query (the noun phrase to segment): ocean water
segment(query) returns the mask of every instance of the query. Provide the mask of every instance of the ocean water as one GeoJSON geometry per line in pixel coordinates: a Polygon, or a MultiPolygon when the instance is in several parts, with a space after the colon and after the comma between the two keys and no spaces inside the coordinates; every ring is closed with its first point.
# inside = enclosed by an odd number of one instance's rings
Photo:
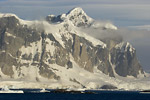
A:
{"type": "Polygon", "coordinates": [[[73,93],[75,94],[67,93],[28,93],[20,94],[14,93],[8,94],[10,93],[6,94],[0,94],[0,100],[150,100],[150,94],[146,93],[141,93],[132,91],[128,92],[130,91],[96,91],[93,93],[73,93]]]}

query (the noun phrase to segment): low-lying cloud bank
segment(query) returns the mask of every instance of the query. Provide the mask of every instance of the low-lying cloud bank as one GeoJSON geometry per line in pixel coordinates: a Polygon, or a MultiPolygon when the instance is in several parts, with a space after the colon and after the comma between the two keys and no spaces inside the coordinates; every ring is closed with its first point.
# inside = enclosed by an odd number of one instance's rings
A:
{"type": "Polygon", "coordinates": [[[122,40],[130,42],[133,46],[134,47],[136,48],[138,58],[141,63],[141,64],[144,68],[146,71],[150,69],[150,61],[149,63],[150,56],[150,52],[149,54],[150,48],[150,31],[143,29],[142,30],[133,28],[118,28],[118,30],[103,29],[103,30],[99,28],[83,28],[85,29],[81,29],[81,30],[94,37],[98,39],[102,39],[102,40],[106,38],[116,39],[118,40],[122,40]]]}

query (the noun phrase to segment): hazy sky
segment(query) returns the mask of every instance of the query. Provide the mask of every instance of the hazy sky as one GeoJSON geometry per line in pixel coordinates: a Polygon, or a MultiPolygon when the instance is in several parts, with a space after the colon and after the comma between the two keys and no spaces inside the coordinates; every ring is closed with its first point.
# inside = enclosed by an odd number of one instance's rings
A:
{"type": "Polygon", "coordinates": [[[11,12],[16,14],[20,17],[26,19],[37,19],[43,16],[45,16],[49,14],[54,14],[58,15],[59,14],[64,13],[73,8],[78,6],[83,8],[88,15],[96,19],[105,20],[109,20],[113,21],[116,25],[121,26],[127,26],[142,25],[149,24],[150,22],[150,12],[149,14],[150,8],[150,0],[0,0],[0,12],[11,12]]]}
{"type": "MultiPolygon", "coordinates": [[[[39,19],[44,17],[50,14],[54,14],[57,15],[68,12],[71,9],[75,7],[82,7],[85,12],[91,17],[98,20],[104,20],[113,22],[116,26],[122,28],[122,27],[126,28],[130,26],[135,26],[150,25],[150,0],[0,0],[0,12],[3,13],[13,13],[17,14],[20,18],[31,20],[32,19],[39,19]]],[[[137,50],[137,54],[140,61],[145,70],[149,69],[150,71],[150,52],[149,54],[150,48],[150,31],[145,31],[141,30],[143,31],[125,31],[128,33],[124,33],[127,40],[129,40],[137,50]]]]}

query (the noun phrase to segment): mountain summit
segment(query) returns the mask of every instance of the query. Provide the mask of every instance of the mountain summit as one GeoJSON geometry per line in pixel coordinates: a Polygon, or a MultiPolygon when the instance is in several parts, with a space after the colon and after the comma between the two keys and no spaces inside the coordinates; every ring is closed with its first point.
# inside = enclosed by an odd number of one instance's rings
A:
{"type": "Polygon", "coordinates": [[[71,22],[72,20],[72,23],[76,26],[80,27],[81,26],[90,26],[93,22],[94,20],[88,16],[87,15],[83,10],[82,8],[78,7],[79,8],[75,8],[70,11],[66,14],[67,20],[68,18],[71,22]]]}
{"type": "MultiPolygon", "coordinates": [[[[117,27],[110,23],[103,24],[89,17],[82,9],[78,7],[73,9],[67,13],[58,16],[52,15],[48,15],[44,21],[29,21],[23,20],[17,17],[11,16],[5,16],[9,14],[0,14],[0,76],[1,80],[8,80],[28,82],[36,82],[37,86],[43,86],[49,88],[76,88],[99,89],[104,85],[110,87],[115,87],[119,89],[127,89],[130,84],[129,89],[136,89],[139,85],[135,82],[131,82],[124,81],[124,78],[132,77],[133,79],[146,76],[136,56],[136,50],[132,47],[130,43],[125,42],[121,39],[109,38],[102,38],[98,39],[91,36],[87,33],[81,30],[82,28],[84,29],[89,28],[93,30],[97,29],[109,32],[112,32],[113,30],[117,31],[117,27]],[[97,24],[97,27],[93,26],[97,24]],[[47,85],[40,85],[45,84],[47,85]]],[[[29,85],[25,88],[30,87],[29,85]]]]}
{"type": "Polygon", "coordinates": [[[69,11],[68,13],[60,15],[56,17],[52,15],[50,15],[46,18],[50,20],[48,21],[54,21],[55,19],[55,22],[57,18],[57,22],[60,21],[69,21],[73,23],[71,24],[75,24],[73,25],[78,27],[83,26],[90,26],[93,22],[94,20],[88,16],[87,15],[83,10],[82,8],[79,7],[75,8],[69,11]],[[50,18],[53,17],[52,19],[50,18]]]}
{"type": "Polygon", "coordinates": [[[74,8],[68,12],[69,13],[63,14],[58,16],[52,15],[47,16],[47,21],[52,22],[58,22],[56,23],[61,22],[65,22],[63,21],[67,22],[66,21],[69,23],[72,23],[74,26],[79,27],[92,27],[97,28],[110,29],[117,30],[117,27],[114,25],[110,23],[100,23],[90,17],[84,12],[82,8],[78,7],[75,7],[77,8],[74,8]]]}

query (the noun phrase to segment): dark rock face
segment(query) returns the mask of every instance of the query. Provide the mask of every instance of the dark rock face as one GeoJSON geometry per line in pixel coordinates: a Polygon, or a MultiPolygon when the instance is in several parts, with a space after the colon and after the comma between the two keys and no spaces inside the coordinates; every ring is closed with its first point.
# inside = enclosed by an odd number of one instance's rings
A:
{"type": "Polygon", "coordinates": [[[87,49],[89,47],[86,47],[86,41],[85,43],[81,42],[82,39],[84,39],[79,37],[75,35],[72,37],[74,37],[73,50],[73,56],[76,62],[78,62],[78,63],[81,67],[86,69],[87,70],[91,72],[93,72],[93,70],[92,63],[88,54],[87,49]],[[80,44],[82,43],[82,45],[80,44]]]}
{"type": "Polygon", "coordinates": [[[98,69],[100,70],[104,73],[110,76],[113,76],[114,78],[114,73],[111,65],[110,64],[109,57],[109,53],[108,49],[101,49],[103,50],[99,50],[96,55],[99,57],[96,57],[102,60],[102,64],[98,65],[98,69]]]}
{"type": "Polygon", "coordinates": [[[104,85],[100,88],[103,89],[116,89],[118,88],[112,85],[104,85]]]}
{"type": "Polygon", "coordinates": [[[130,76],[138,77],[136,76],[140,73],[144,74],[144,73],[141,66],[138,61],[136,56],[136,52],[129,43],[123,43],[120,48],[114,48],[111,53],[112,55],[112,63],[116,65],[115,68],[116,72],[118,75],[126,77],[128,75],[132,75],[130,76]]]}
{"type": "Polygon", "coordinates": [[[16,59],[12,58],[11,55],[7,54],[9,53],[2,52],[0,55],[1,59],[0,60],[0,64],[1,70],[4,74],[12,77],[14,73],[13,69],[13,65],[16,66],[17,66],[17,62],[16,59]]]}
{"type": "MultiPolygon", "coordinates": [[[[118,40],[112,39],[108,39],[103,41],[108,47],[103,47],[102,45],[98,45],[94,46],[90,41],[83,37],[78,36],[74,33],[69,32],[67,24],[64,25],[65,29],[66,29],[67,33],[61,34],[61,38],[64,46],[56,38],[52,32],[47,34],[44,30],[40,31],[34,28],[29,27],[25,25],[20,24],[19,20],[14,17],[5,17],[0,19],[0,68],[3,74],[11,77],[12,79],[15,72],[14,66],[18,73],[18,76],[23,75],[21,71],[22,67],[26,67],[27,68],[32,66],[36,67],[39,71],[37,72],[43,77],[50,79],[54,79],[58,80],[62,78],[54,72],[53,63],[62,67],[66,67],[68,70],[74,67],[72,60],[73,60],[82,68],[94,74],[94,69],[95,67],[103,73],[112,77],[115,77],[114,71],[119,75],[125,77],[129,75],[136,77],[141,73],[138,72],[144,73],[140,64],[137,59],[135,50],[129,44],[125,43],[120,39],[118,40]],[[70,38],[66,37],[70,35],[70,38]],[[120,45],[121,42],[124,45],[120,45]],[[115,68],[112,67],[115,66],[115,68]]],[[[47,21],[52,21],[51,23],[59,21],[60,16],[57,17],[51,16],[53,18],[47,18],[47,21]]],[[[114,87],[108,86],[104,86],[104,88],[112,88],[114,87]]],[[[36,77],[36,80],[40,81],[40,79],[36,77]]],[[[69,20],[73,20],[71,16],[69,20]]]]}
{"type": "Polygon", "coordinates": [[[48,22],[53,23],[62,22],[64,20],[62,20],[60,15],[58,16],[50,15],[46,17],[46,19],[48,22]]]}

